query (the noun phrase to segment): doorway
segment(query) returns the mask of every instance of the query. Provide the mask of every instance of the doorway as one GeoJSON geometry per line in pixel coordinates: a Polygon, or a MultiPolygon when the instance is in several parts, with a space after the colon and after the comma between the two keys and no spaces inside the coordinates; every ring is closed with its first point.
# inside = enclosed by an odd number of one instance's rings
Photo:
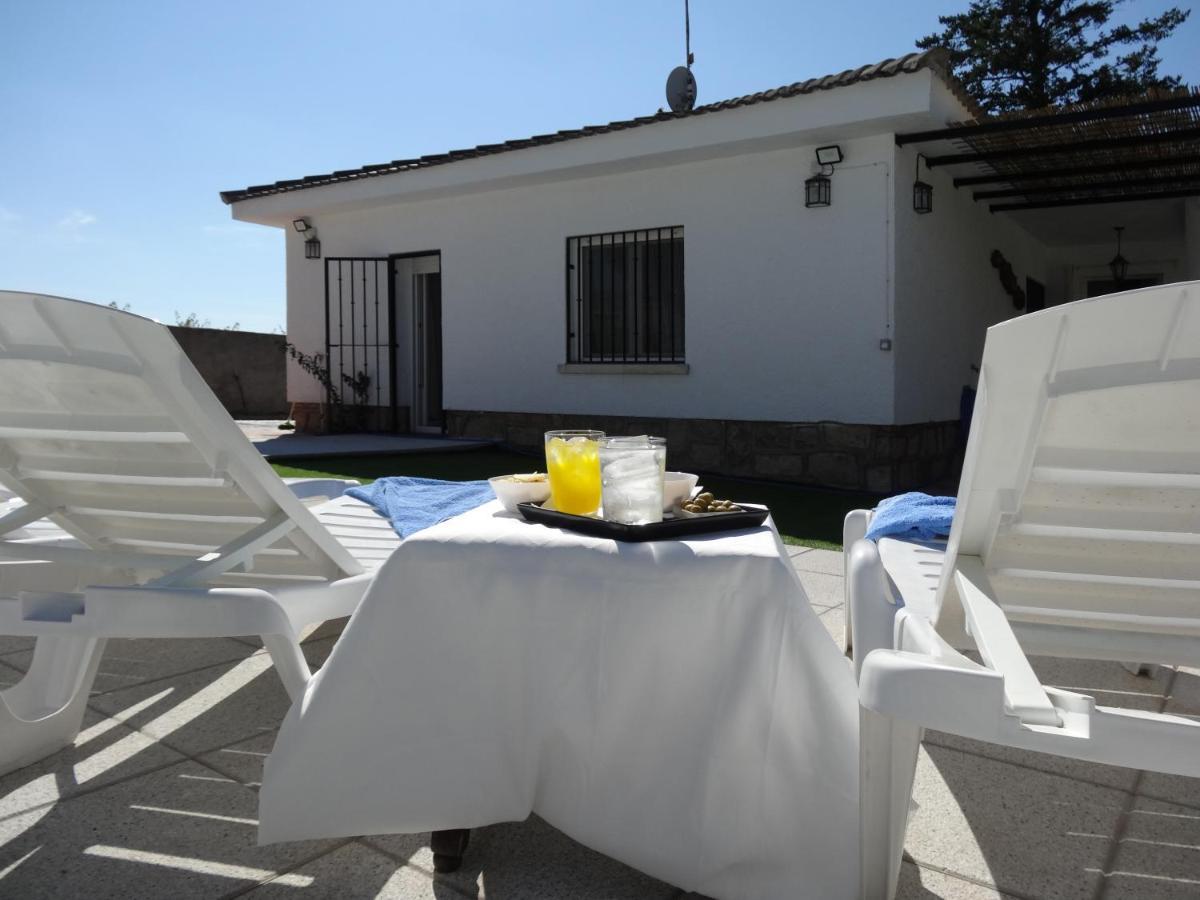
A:
{"type": "Polygon", "coordinates": [[[441,272],[437,271],[414,274],[413,295],[414,376],[413,425],[415,431],[443,431],[442,388],[441,272]]]}
{"type": "Polygon", "coordinates": [[[1164,277],[1160,274],[1148,274],[1150,275],[1128,276],[1119,283],[1110,278],[1106,279],[1089,279],[1086,284],[1086,297],[1091,298],[1108,294],[1132,290],[1162,284],[1164,277]]]}
{"type": "Polygon", "coordinates": [[[418,433],[439,433],[443,431],[444,418],[442,404],[443,372],[441,267],[439,251],[423,251],[418,253],[400,254],[391,256],[392,276],[392,290],[398,323],[405,323],[399,328],[396,362],[398,381],[407,388],[409,408],[409,430],[418,433]]]}

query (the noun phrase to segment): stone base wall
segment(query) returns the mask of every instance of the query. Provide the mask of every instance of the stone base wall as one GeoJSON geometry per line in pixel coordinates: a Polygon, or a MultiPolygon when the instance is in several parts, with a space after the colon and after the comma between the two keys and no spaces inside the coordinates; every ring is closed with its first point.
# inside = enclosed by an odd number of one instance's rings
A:
{"type": "Polygon", "coordinates": [[[950,475],[957,449],[957,421],[895,426],[824,422],[810,423],[693,419],[673,419],[449,410],[445,412],[448,436],[493,440],[523,451],[541,452],[544,431],[561,428],[597,428],[614,435],[659,434],[668,440],[668,463],[671,468],[742,477],[887,493],[927,486],[950,475]]]}
{"type": "Polygon", "coordinates": [[[342,422],[330,421],[328,404],[312,402],[296,402],[291,404],[291,412],[297,433],[324,434],[342,431],[387,432],[406,433],[409,429],[409,407],[399,407],[396,412],[395,428],[392,423],[392,410],[388,407],[370,406],[356,409],[351,407],[340,412],[342,422]]]}

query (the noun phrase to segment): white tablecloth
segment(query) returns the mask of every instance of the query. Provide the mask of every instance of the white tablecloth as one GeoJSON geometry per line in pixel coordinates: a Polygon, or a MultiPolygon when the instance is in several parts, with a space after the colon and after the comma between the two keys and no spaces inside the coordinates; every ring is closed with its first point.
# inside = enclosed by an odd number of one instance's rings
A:
{"type": "Polygon", "coordinates": [[[378,833],[410,833],[524,820],[532,811],[580,842],[674,885],[716,898],[837,898],[854,896],[857,885],[857,700],[850,668],[813,612],[772,526],[682,541],[633,544],[587,537],[524,522],[492,503],[411,537],[384,564],[325,665],[289,712],[266,767],[260,802],[260,840],[267,842],[378,833]]]}

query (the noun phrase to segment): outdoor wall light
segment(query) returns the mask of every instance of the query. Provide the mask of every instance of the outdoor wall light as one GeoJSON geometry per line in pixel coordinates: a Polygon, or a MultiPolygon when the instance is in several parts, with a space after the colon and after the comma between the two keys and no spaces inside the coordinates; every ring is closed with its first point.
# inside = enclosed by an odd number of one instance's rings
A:
{"type": "Polygon", "coordinates": [[[915,212],[919,214],[931,213],[933,208],[933,186],[919,179],[919,173],[920,161],[923,155],[919,153],[916,156],[916,175],[913,187],[913,207],[915,212]]]}
{"type": "Polygon", "coordinates": [[[822,173],[805,180],[805,206],[810,208],[815,207],[827,207],[831,205],[831,179],[822,173]]]}
{"type": "Polygon", "coordinates": [[[818,163],[823,167],[827,166],[831,167],[843,161],[843,155],[839,145],[829,145],[818,147],[815,152],[818,163]]]}
{"type": "Polygon", "coordinates": [[[815,155],[820,168],[819,173],[805,180],[805,206],[809,208],[818,207],[827,207],[831,205],[831,177],[835,165],[842,162],[843,155],[839,145],[828,145],[816,148],[815,155]]]}
{"type": "Polygon", "coordinates": [[[305,259],[321,259],[321,249],[316,229],[304,218],[296,218],[292,223],[295,230],[299,233],[306,236],[305,245],[305,259]]]}
{"type": "Polygon", "coordinates": [[[1114,280],[1115,286],[1120,286],[1125,280],[1128,270],[1129,262],[1121,253],[1121,239],[1124,226],[1114,227],[1117,237],[1117,252],[1108,265],[1114,280]]]}

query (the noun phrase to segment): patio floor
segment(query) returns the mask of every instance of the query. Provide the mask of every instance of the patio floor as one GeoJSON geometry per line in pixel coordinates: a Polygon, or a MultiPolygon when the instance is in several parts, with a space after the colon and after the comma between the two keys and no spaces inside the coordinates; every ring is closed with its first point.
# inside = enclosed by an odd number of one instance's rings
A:
{"type": "Polygon", "coordinates": [[[490,446],[492,442],[466,439],[447,438],[437,435],[415,435],[356,433],[321,435],[305,434],[279,430],[280,420],[241,420],[237,423],[243,432],[266,458],[372,455],[470,450],[490,446]]]}
{"type": "MultiPolygon", "coordinates": [[[[607,898],[684,898],[689,896],[578,845],[538,819],[476,831],[462,872],[434,877],[426,836],[368,838],[256,847],[256,785],[288,700],[264,653],[253,641],[217,640],[109,641],[82,734],[74,747],[0,780],[0,897],[343,898],[607,898]]],[[[1200,781],[1118,769],[997,748],[930,732],[921,753],[900,892],[902,898],[1200,898],[1200,781]]],[[[1134,678],[1116,664],[1040,661],[1043,679],[1093,694],[1101,703],[1200,715],[1200,670],[1161,671],[1153,678],[1134,678]]],[[[822,620],[840,642],[843,618],[840,553],[796,547],[792,559],[822,620]]],[[[15,682],[30,659],[26,640],[0,637],[0,682],[15,682]]],[[[314,667],[323,662],[337,635],[329,624],[311,635],[304,648],[314,667]]]]}

